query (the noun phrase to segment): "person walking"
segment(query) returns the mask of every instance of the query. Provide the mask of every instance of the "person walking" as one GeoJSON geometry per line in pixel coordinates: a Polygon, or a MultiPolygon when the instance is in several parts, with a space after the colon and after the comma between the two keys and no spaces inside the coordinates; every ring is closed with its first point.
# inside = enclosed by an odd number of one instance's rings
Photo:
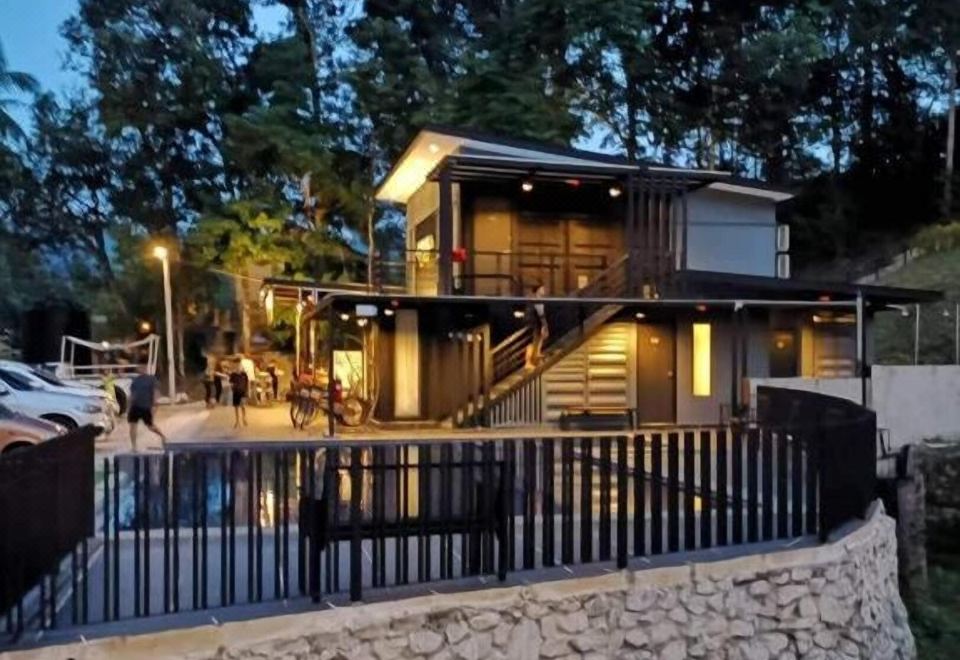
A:
{"type": "Polygon", "coordinates": [[[232,403],[235,413],[235,423],[234,428],[239,428],[242,422],[242,426],[247,426],[245,404],[249,387],[249,379],[243,368],[238,364],[233,370],[230,376],[230,381],[232,396],[232,403]]]}
{"type": "Polygon", "coordinates": [[[156,403],[156,391],[158,382],[155,376],[147,374],[144,367],[140,367],[138,375],[131,382],[129,395],[127,420],[129,425],[129,432],[132,452],[137,453],[137,441],[138,423],[143,422],[145,426],[160,438],[163,447],[165,448],[167,439],[163,433],[154,423],[154,411],[156,403]]]}
{"type": "MultiPolygon", "coordinates": [[[[527,312],[528,323],[530,324],[532,338],[525,355],[525,368],[531,370],[535,368],[541,360],[543,344],[549,335],[549,330],[546,317],[544,303],[540,302],[531,305],[527,312]]],[[[534,298],[543,298],[545,294],[545,286],[541,283],[536,283],[533,292],[534,298]]]]}
{"type": "Polygon", "coordinates": [[[214,397],[215,405],[221,405],[223,398],[223,379],[230,377],[222,371],[223,367],[221,362],[219,360],[215,363],[213,386],[214,384],[214,397]]]}
{"type": "Polygon", "coordinates": [[[216,358],[208,352],[204,351],[203,355],[206,361],[203,378],[203,382],[205,393],[205,404],[207,408],[211,408],[215,406],[214,397],[216,386],[216,358]]]}

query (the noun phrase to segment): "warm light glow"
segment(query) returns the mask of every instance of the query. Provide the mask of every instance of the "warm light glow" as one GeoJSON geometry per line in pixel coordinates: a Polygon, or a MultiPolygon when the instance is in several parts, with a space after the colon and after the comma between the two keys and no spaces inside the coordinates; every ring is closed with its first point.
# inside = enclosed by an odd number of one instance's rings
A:
{"type": "Polygon", "coordinates": [[[521,319],[525,317],[525,313],[523,310],[517,309],[518,310],[514,310],[513,314],[514,318],[519,319],[521,319]]]}
{"type": "Polygon", "coordinates": [[[618,186],[614,185],[609,188],[609,194],[611,198],[618,198],[622,193],[622,189],[618,186]]]}
{"type": "Polygon", "coordinates": [[[820,295],[818,298],[819,301],[824,302],[828,302],[832,299],[829,295],[823,294],[825,295],[820,295]]]}
{"type": "Polygon", "coordinates": [[[524,180],[521,184],[521,188],[524,192],[528,192],[532,191],[534,186],[532,181],[528,180],[524,180]]]}
{"type": "Polygon", "coordinates": [[[695,309],[699,312],[705,312],[707,309],[706,305],[701,304],[697,304],[695,309]]]}
{"type": "Polygon", "coordinates": [[[139,326],[139,328],[142,333],[146,333],[150,332],[151,328],[151,324],[147,321],[142,321],[139,326]]]}
{"type": "Polygon", "coordinates": [[[707,397],[711,395],[711,325],[707,323],[693,323],[693,348],[692,352],[693,372],[693,395],[707,397]]]}
{"type": "Polygon", "coordinates": [[[168,249],[162,245],[154,246],[152,253],[155,258],[162,260],[166,260],[168,257],[168,249]]]}
{"type": "Polygon", "coordinates": [[[368,318],[361,317],[356,320],[358,326],[362,328],[366,326],[368,322],[368,318]]]}
{"type": "Polygon", "coordinates": [[[362,381],[363,367],[363,355],[362,351],[348,350],[333,350],[334,378],[341,382],[345,390],[350,390],[362,381]]]}
{"type": "Polygon", "coordinates": [[[579,187],[581,183],[579,179],[565,179],[564,182],[572,187],[579,187]]]}
{"type": "Polygon", "coordinates": [[[341,313],[339,316],[342,321],[348,321],[350,317],[349,318],[349,314],[345,313],[341,313]]]}
{"type": "Polygon", "coordinates": [[[430,153],[434,154],[439,153],[440,149],[439,145],[434,142],[432,142],[428,145],[428,149],[430,153]]]}
{"type": "Polygon", "coordinates": [[[647,315],[643,312],[637,312],[635,315],[637,319],[644,319],[646,316],[647,315]]]}
{"type": "Polygon", "coordinates": [[[394,311],[393,309],[388,307],[384,309],[384,312],[383,312],[385,316],[392,316],[394,315],[394,311]]]}

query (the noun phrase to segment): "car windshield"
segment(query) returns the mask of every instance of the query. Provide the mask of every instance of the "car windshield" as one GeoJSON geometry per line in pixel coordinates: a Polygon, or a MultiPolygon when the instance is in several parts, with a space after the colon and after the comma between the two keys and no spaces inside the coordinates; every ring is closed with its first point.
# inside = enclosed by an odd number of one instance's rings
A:
{"type": "Polygon", "coordinates": [[[53,375],[47,372],[45,372],[39,369],[31,369],[31,373],[48,384],[56,386],[66,386],[66,383],[65,383],[53,375]]]}
{"type": "Polygon", "coordinates": [[[7,385],[16,390],[21,391],[29,391],[35,389],[27,377],[5,369],[0,369],[0,377],[7,385]]]}

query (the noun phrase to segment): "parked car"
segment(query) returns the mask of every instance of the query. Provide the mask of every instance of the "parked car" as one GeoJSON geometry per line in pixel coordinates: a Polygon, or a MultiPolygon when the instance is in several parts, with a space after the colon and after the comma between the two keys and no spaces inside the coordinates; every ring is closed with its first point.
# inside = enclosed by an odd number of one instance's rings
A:
{"type": "Polygon", "coordinates": [[[33,445],[66,432],[63,426],[45,420],[34,418],[15,412],[5,405],[0,404],[0,456],[6,455],[13,452],[33,445]]]}
{"type": "Polygon", "coordinates": [[[53,374],[41,368],[31,366],[24,363],[7,360],[0,360],[0,378],[12,387],[17,387],[10,382],[12,378],[24,379],[35,389],[57,393],[93,397],[101,401],[106,411],[113,415],[120,414],[120,408],[115,397],[109,393],[91,384],[64,381],[53,374]]]}
{"type": "Polygon", "coordinates": [[[102,400],[94,397],[47,391],[35,386],[27,379],[15,374],[0,374],[0,403],[14,411],[28,416],[43,419],[61,425],[69,430],[86,425],[96,425],[108,433],[114,429],[115,421],[114,416],[105,410],[102,400]]]}

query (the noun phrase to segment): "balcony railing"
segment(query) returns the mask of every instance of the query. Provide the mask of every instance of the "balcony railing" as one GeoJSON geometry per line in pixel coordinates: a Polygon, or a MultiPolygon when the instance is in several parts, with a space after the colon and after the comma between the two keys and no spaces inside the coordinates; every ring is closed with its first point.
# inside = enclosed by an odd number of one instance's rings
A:
{"type": "MultiPolygon", "coordinates": [[[[636,557],[826,534],[850,518],[862,515],[873,495],[876,462],[874,414],[837,398],[774,390],[777,407],[797,400],[798,422],[704,427],[654,427],[615,433],[563,433],[543,429],[527,434],[458,435],[447,438],[330,440],[311,444],[227,444],[183,446],[165,454],[123,455],[102,459],[101,503],[95,537],[67,552],[33,592],[10,591],[16,584],[3,580],[7,603],[14,603],[5,622],[12,639],[29,629],[117,620],[289,599],[338,602],[360,599],[366,591],[458,580],[465,586],[479,586],[491,575],[503,580],[516,571],[550,570],[599,562],[625,568],[636,557]]],[[[32,501],[4,499],[0,517],[7,577],[29,553],[43,553],[43,539],[25,547],[8,524],[17,509],[29,513],[45,501],[40,493],[32,501]]],[[[93,474],[92,456],[81,465],[93,474]]]]}

